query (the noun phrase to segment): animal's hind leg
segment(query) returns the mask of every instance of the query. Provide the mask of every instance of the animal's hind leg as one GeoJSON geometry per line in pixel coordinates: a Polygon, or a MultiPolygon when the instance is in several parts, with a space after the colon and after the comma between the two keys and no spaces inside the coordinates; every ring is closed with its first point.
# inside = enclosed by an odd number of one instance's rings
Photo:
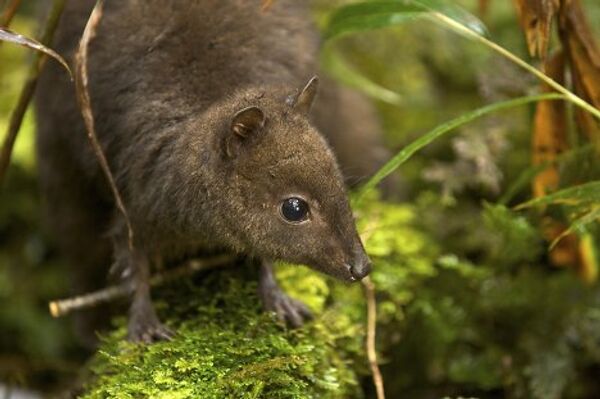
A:
{"type": "Polygon", "coordinates": [[[132,250],[129,246],[126,230],[124,223],[117,229],[118,233],[113,237],[115,260],[112,272],[117,273],[131,286],[132,295],[128,323],[128,337],[130,341],[150,343],[161,340],[169,340],[174,336],[173,332],[161,323],[152,304],[150,290],[150,263],[148,255],[141,249],[137,247],[132,250]]]}
{"type": "Polygon", "coordinates": [[[128,338],[132,341],[140,341],[148,343],[154,342],[160,340],[170,340],[173,336],[173,332],[161,323],[151,302],[149,277],[149,263],[146,255],[140,252],[136,251],[132,257],[134,272],[133,278],[134,284],[133,296],[129,314],[128,331],[128,338]]]}

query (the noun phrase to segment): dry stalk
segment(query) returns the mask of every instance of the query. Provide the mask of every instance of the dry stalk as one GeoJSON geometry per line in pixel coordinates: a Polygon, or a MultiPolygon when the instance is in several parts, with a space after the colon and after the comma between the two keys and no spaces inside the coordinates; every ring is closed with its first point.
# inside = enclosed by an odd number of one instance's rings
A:
{"type": "Polygon", "coordinates": [[[8,27],[10,24],[16,12],[19,7],[22,0],[12,0],[6,7],[1,16],[0,17],[0,27],[8,27]]]}
{"type": "Polygon", "coordinates": [[[88,46],[91,39],[95,36],[97,27],[102,17],[103,0],[98,0],[88,20],[82,36],[79,45],[75,58],[76,70],[75,82],[77,97],[86,128],[88,138],[91,144],[112,192],[116,205],[123,217],[127,227],[129,248],[133,253],[134,234],[130,220],[107,161],[97,137],[94,124],[94,120],[88,88],[88,72],[87,68],[88,52],[88,46]]]}
{"type": "Polygon", "coordinates": [[[367,356],[369,361],[369,365],[371,370],[374,384],[376,389],[377,399],[385,399],[385,394],[383,380],[378,363],[376,348],[376,310],[375,287],[368,276],[362,280],[362,284],[367,302],[367,337],[366,342],[367,356]]]}
{"type": "MultiPolygon", "coordinates": [[[[373,382],[376,389],[377,399],[385,399],[385,394],[383,380],[378,364],[376,348],[376,306],[375,289],[374,285],[368,276],[361,281],[367,305],[367,331],[366,348],[369,364],[372,374],[373,382]]],[[[365,244],[379,226],[379,217],[376,216],[371,218],[363,230],[360,235],[362,240],[365,244]]]]}
{"type": "MultiPolygon", "coordinates": [[[[11,114],[6,135],[4,139],[0,153],[0,184],[4,179],[5,175],[9,165],[14,145],[28,107],[37,85],[39,75],[47,58],[46,54],[37,52],[29,68],[26,80],[21,91],[16,105],[11,114]]],[[[65,4],[65,0],[55,0],[46,23],[40,42],[45,46],[49,45],[52,40],[65,4]]]]}
{"type": "MultiPolygon", "coordinates": [[[[121,284],[107,287],[101,290],[79,296],[53,301],[49,303],[49,308],[50,312],[53,317],[59,317],[64,316],[74,311],[97,306],[98,304],[105,303],[128,296],[131,292],[132,286],[130,282],[125,282],[121,284]]],[[[187,262],[182,266],[159,273],[151,277],[150,281],[151,287],[160,286],[165,284],[201,271],[206,271],[232,263],[235,257],[231,255],[221,255],[210,258],[202,259],[194,259],[187,262]]]]}
{"type": "Polygon", "coordinates": [[[268,10],[271,7],[275,0],[261,0],[261,10],[264,12],[268,10]]]}

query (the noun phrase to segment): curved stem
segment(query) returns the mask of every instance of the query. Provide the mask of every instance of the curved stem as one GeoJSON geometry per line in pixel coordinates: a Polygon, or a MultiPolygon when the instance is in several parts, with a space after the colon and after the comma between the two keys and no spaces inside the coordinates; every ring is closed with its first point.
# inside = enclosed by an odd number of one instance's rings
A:
{"type": "Polygon", "coordinates": [[[0,17],[0,27],[8,27],[10,24],[20,5],[22,0],[12,0],[12,2],[8,4],[0,17]]]}
{"type": "MultiPolygon", "coordinates": [[[[45,53],[37,52],[33,61],[29,67],[27,78],[21,91],[16,106],[12,111],[10,116],[9,123],[0,151],[0,184],[2,184],[9,166],[14,146],[25,115],[36,88],[39,75],[48,57],[45,53]]],[[[44,29],[44,32],[39,42],[44,45],[49,45],[52,41],[66,2],[66,0],[54,0],[54,2],[44,29]]]]}
{"type": "Polygon", "coordinates": [[[367,302],[367,333],[366,346],[368,359],[372,374],[373,382],[376,389],[376,395],[377,399],[385,399],[385,395],[383,378],[378,364],[376,346],[376,310],[375,287],[369,277],[365,277],[362,281],[364,291],[367,302]]]}
{"type": "Polygon", "coordinates": [[[600,119],[600,111],[596,108],[539,70],[513,54],[501,46],[489,40],[454,20],[439,12],[432,12],[431,15],[434,19],[441,22],[456,32],[464,35],[483,44],[509,60],[515,64],[531,73],[558,92],[564,95],[566,100],[583,109],[600,119]]]}
{"type": "Polygon", "coordinates": [[[364,195],[411,157],[418,151],[435,140],[456,128],[493,112],[499,111],[534,102],[553,100],[567,100],[566,96],[556,93],[549,93],[517,98],[514,99],[490,104],[459,116],[434,128],[434,129],[419,137],[401,150],[376,172],[358,192],[355,201],[360,202],[364,195]]]}

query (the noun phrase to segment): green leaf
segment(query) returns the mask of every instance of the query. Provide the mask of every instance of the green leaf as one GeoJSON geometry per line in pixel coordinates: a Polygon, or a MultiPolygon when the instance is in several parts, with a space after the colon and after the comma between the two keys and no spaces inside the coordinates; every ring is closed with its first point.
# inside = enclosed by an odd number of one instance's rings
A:
{"type": "Polygon", "coordinates": [[[544,94],[522,97],[487,105],[470,112],[466,113],[435,128],[411,143],[400,151],[389,161],[361,188],[357,198],[359,201],[364,195],[364,194],[373,188],[386,177],[393,172],[402,164],[412,157],[419,150],[454,129],[481,117],[496,111],[512,108],[529,103],[545,100],[557,100],[564,99],[564,96],[557,94],[544,94]]]}
{"type": "Polygon", "coordinates": [[[326,40],[348,33],[383,28],[409,22],[433,12],[440,13],[454,20],[479,35],[486,35],[486,29],[483,23],[473,15],[451,2],[444,0],[398,0],[394,1],[375,1],[352,4],[341,8],[332,16],[325,33],[326,40]]]}
{"type": "Polygon", "coordinates": [[[516,210],[540,206],[555,205],[563,205],[576,207],[579,214],[571,223],[569,227],[551,243],[550,248],[555,246],[566,236],[574,232],[581,234],[588,232],[586,227],[590,224],[600,221],[600,181],[594,181],[566,188],[545,196],[530,200],[515,207],[516,210]]]}
{"type": "Polygon", "coordinates": [[[422,16],[427,11],[421,6],[409,4],[403,4],[397,1],[378,1],[353,4],[343,7],[336,11],[330,20],[324,35],[326,40],[345,34],[362,31],[382,28],[401,24],[405,22],[412,21],[422,16]]]}
{"type": "Polygon", "coordinates": [[[322,51],[321,58],[322,67],[331,75],[341,82],[349,86],[361,91],[375,99],[394,105],[399,105],[404,101],[401,95],[378,84],[369,79],[362,74],[351,67],[340,53],[330,46],[328,46],[322,51]]]}
{"type": "Polygon", "coordinates": [[[498,204],[505,205],[509,203],[520,191],[530,184],[531,180],[535,178],[536,176],[547,168],[553,164],[548,161],[538,165],[533,165],[523,170],[510,186],[506,190],[502,197],[498,200],[498,204]]]}
{"type": "Polygon", "coordinates": [[[478,18],[461,7],[456,5],[454,1],[442,0],[407,0],[412,3],[417,4],[431,12],[436,12],[444,15],[454,20],[480,36],[488,36],[488,32],[484,23],[478,18]]]}
{"type": "MultiPolygon", "coordinates": [[[[529,185],[532,179],[554,163],[549,161],[538,165],[533,165],[523,170],[510,186],[506,190],[505,192],[499,200],[498,203],[504,205],[508,204],[519,192],[529,185]]],[[[582,156],[591,152],[595,151],[595,146],[591,143],[568,151],[561,154],[556,158],[555,162],[561,162],[569,160],[578,159],[582,156]]]]}
{"type": "Polygon", "coordinates": [[[585,227],[590,224],[596,222],[600,221],[600,205],[596,205],[591,208],[590,211],[578,218],[570,225],[569,230],[582,234],[587,233],[587,229],[585,227]]]}
{"type": "Polygon", "coordinates": [[[509,51],[486,38],[487,32],[484,24],[475,17],[460,7],[447,0],[398,0],[396,1],[377,1],[354,4],[339,9],[331,20],[325,36],[329,40],[341,34],[395,25],[415,18],[419,16],[428,16],[431,20],[444,26],[463,36],[476,41],[486,46],[532,74],[558,92],[564,95],[566,100],[583,109],[600,119],[600,111],[590,104],[550,78],[541,71],[521,59],[509,51]]]}
{"type": "Polygon", "coordinates": [[[574,233],[578,233],[580,236],[588,233],[587,226],[593,223],[600,222],[600,205],[596,205],[591,207],[591,209],[581,216],[575,219],[570,225],[568,229],[563,232],[555,239],[553,241],[550,246],[550,249],[554,248],[563,238],[570,234],[574,233]]]}
{"type": "MultiPolygon", "coordinates": [[[[325,31],[324,37],[327,41],[336,37],[351,33],[388,27],[408,22],[435,12],[440,13],[456,21],[477,34],[485,34],[485,27],[478,19],[463,9],[450,2],[443,0],[390,0],[386,1],[373,1],[347,5],[337,10],[331,18],[325,31]]],[[[398,94],[379,85],[348,66],[347,62],[330,46],[325,46],[322,55],[323,67],[339,80],[348,85],[362,91],[374,98],[391,104],[398,105],[402,102],[402,97],[398,94]]]]}
{"type": "Polygon", "coordinates": [[[563,189],[548,195],[530,200],[515,207],[516,210],[527,208],[555,204],[559,204],[575,206],[579,206],[592,203],[592,204],[596,204],[600,203],[600,181],[594,181],[564,189],[563,189]]]}

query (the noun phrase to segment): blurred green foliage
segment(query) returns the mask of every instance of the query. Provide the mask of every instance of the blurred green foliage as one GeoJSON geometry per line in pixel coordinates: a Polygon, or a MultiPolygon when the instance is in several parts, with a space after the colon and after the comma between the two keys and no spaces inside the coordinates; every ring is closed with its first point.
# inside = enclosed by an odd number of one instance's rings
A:
{"type": "MultiPolygon", "coordinates": [[[[509,207],[530,198],[528,184],[519,184],[505,205],[497,203],[530,164],[530,133],[533,107],[528,106],[493,115],[460,128],[452,137],[441,138],[412,157],[399,171],[407,183],[407,204],[385,203],[372,192],[356,210],[360,230],[376,268],[371,276],[377,291],[378,347],[387,396],[417,398],[470,396],[482,398],[554,398],[577,399],[600,397],[600,293],[597,285],[584,285],[571,271],[551,268],[538,223],[541,215],[536,211],[517,212],[509,207]]],[[[302,267],[281,264],[277,274],[287,291],[307,302],[317,315],[314,322],[297,331],[287,331],[259,310],[252,270],[233,270],[215,273],[160,290],[159,309],[178,330],[177,340],[144,348],[124,343],[122,320],[92,362],[88,397],[136,397],[140,395],[172,397],[375,397],[363,350],[366,305],[360,287],[336,283],[302,267]]],[[[385,89],[394,101],[377,101],[389,145],[397,150],[437,125],[484,104],[531,93],[538,86],[532,78],[479,46],[428,22],[421,20],[385,30],[366,32],[336,41],[334,58],[322,62],[332,75],[343,73],[350,84],[360,76],[385,89]]],[[[69,288],[67,273],[40,225],[40,206],[36,188],[32,120],[28,114],[17,144],[8,181],[0,194],[0,381],[52,391],[72,380],[86,351],[76,345],[67,320],[51,320],[46,311],[47,300],[67,295],[69,288]]],[[[0,46],[0,132],[4,132],[8,115],[21,85],[29,52],[9,45],[0,46]]],[[[485,21],[492,39],[526,60],[524,40],[510,2],[492,0],[485,21]]],[[[566,185],[599,177],[596,153],[577,153],[560,163],[566,185]]],[[[332,10],[349,1],[314,0],[318,24],[324,26],[332,10]]],[[[594,0],[586,0],[589,21],[600,21],[600,5],[594,0]]],[[[34,22],[20,17],[12,27],[23,32],[31,32],[34,22]]],[[[599,248],[597,225],[591,227],[594,248],[599,248]]],[[[457,2],[474,12],[476,1],[463,0],[457,2]]],[[[591,23],[599,35],[600,23],[591,23]]]]}
{"type": "MultiPolygon", "coordinates": [[[[69,283],[66,270],[53,249],[41,226],[40,202],[35,174],[34,129],[33,115],[31,109],[26,115],[13,155],[11,168],[0,192],[0,381],[11,384],[36,387],[50,391],[62,383],[65,376],[71,377],[77,373],[81,359],[85,356],[74,342],[69,321],[52,319],[47,310],[47,301],[68,295],[69,283]]],[[[4,136],[11,110],[17,99],[26,74],[26,66],[31,57],[31,51],[4,43],[0,47],[0,131],[4,136]]],[[[35,20],[17,16],[11,27],[16,31],[28,33],[33,31],[35,20]]]]}
{"type": "MultiPolygon", "coordinates": [[[[0,48],[0,130],[3,134],[7,129],[10,113],[17,100],[19,93],[27,72],[25,66],[30,59],[32,55],[31,51],[18,46],[3,43],[0,48]]],[[[33,172],[35,164],[34,139],[34,119],[31,110],[26,115],[20,133],[20,137],[15,146],[13,154],[13,162],[28,172],[33,172]]],[[[12,26],[15,31],[31,33],[34,21],[17,17],[12,26]]]]}

